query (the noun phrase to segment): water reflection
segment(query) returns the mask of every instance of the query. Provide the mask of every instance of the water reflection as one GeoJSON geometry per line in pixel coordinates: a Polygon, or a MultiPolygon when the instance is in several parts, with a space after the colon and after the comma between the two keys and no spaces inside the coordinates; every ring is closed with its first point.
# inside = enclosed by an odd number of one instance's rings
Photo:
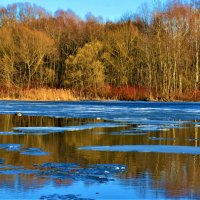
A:
{"type": "MultiPolygon", "coordinates": [[[[125,145],[142,144],[159,145],[200,146],[200,132],[198,127],[192,124],[179,128],[173,128],[164,131],[148,132],[144,134],[132,134],[124,135],[124,132],[131,133],[131,130],[137,128],[135,124],[119,127],[100,127],[92,129],[40,135],[27,134],[21,135],[0,135],[0,144],[21,144],[25,148],[39,148],[46,152],[52,152],[49,154],[45,154],[41,156],[25,155],[19,154],[21,152],[0,150],[0,158],[4,160],[0,165],[6,165],[21,166],[25,169],[31,170],[36,169],[35,164],[40,165],[46,162],[78,163],[82,167],[87,167],[91,164],[121,164],[127,166],[127,172],[122,173],[117,175],[120,179],[113,183],[113,188],[117,187],[118,193],[123,193],[128,198],[134,197],[136,194],[142,198],[160,197],[175,198],[197,198],[200,194],[200,183],[199,179],[200,169],[200,156],[196,155],[156,153],[110,152],[88,151],[79,151],[78,148],[82,146],[96,146],[125,145]],[[125,193],[126,189],[132,191],[131,193],[125,193]]],[[[35,117],[25,116],[19,117],[12,115],[0,115],[0,132],[12,132],[14,127],[53,127],[76,126],[84,125],[90,123],[95,123],[104,122],[104,120],[92,119],[53,118],[47,117],[35,117]]],[[[0,191],[4,191],[12,189],[17,192],[31,192],[34,197],[38,197],[36,194],[39,189],[49,187],[49,177],[41,177],[36,175],[36,173],[29,174],[19,173],[15,173],[11,175],[0,174],[0,191]]],[[[77,180],[70,178],[52,178],[52,183],[54,188],[73,187],[77,184],[77,180]]],[[[90,181],[83,182],[90,188],[94,186],[90,181]]],[[[83,186],[80,194],[84,194],[87,189],[83,186]]],[[[102,192],[106,192],[106,188],[102,188],[102,192]]],[[[67,194],[62,190],[61,194],[67,194]]],[[[90,198],[96,197],[91,194],[90,198]]]]}

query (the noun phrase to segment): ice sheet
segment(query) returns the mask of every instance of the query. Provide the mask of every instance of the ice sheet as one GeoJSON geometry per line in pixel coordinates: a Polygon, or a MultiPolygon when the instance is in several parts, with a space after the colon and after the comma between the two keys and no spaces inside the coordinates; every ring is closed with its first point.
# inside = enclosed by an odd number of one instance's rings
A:
{"type": "MultiPolygon", "coordinates": [[[[103,101],[90,101],[68,102],[43,102],[9,101],[0,101],[0,114],[14,114],[21,113],[22,115],[35,116],[45,116],[59,118],[89,118],[105,120],[114,122],[110,125],[103,123],[99,125],[97,123],[94,128],[93,125],[74,127],[48,127],[39,128],[35,127],[27,128],[16,127],[14,130],[30,132],[38,131],[35,133],[42,131],[41,133],[46,133],[47,131],[54,132],[61,132],[66,131],[81,130],[92,129],[98,127],[106,127],[117,126],[121,123],[140,125],[136,129],[137,131],[142,132],[160,131],[167,130],[173,128],[180,128],[185,127],[189,124],[192,124],[199,128],[200,118],[200,103],[172,102],[136,102],[114,101],[105,102],[103,101]]],[[[7,132],[7,134],[15,134],[11,132],[7,132]]]]}
{"type": "Polygon", "coordinates": [[[192,120],[200,120],[200,103],[170,102],[171,103],[155,102],[134,102],[112,101],[108,102],[98,101],[91,101],[69,102],[43,102],[9,101],[1,101],[0,106],[0,114],[11,114],[22,113],[22,115],[43,116],[59,117],[80,118],[97,118],[114,120],[120,119],[124,119],[125,121],[148,122],[149,120],[160,123],[160,121],[164,121],[168,123],[177,124],[178,122],[192,120]]]}

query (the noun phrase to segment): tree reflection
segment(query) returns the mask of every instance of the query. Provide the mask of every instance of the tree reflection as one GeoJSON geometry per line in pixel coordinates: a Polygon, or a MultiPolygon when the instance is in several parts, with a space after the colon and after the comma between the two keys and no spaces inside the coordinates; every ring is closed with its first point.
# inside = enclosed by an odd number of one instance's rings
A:
{"type": "MultiPolygon", "coordinates": [[[[83,167],[89,164],[103,164],[107,163],[114,164],[123,164],[128,166],[128,171],[119,177],[127,179],[123,184],[131,185],[135,188],[137,184],[143,184],[142,181],[148,177],[149,184],[154,188],[166,190],[166,197],[171,198],[178,198],[186,196],[193,196],[200,194],[200,184],[198,175],[200,172],[199,163],[200,165],[200,156],[194,155],[155,153],[142,153],[118,152],[79,151],[78,147],[82,146],[101,145],[155,144],[172,145],[199,146],[199,128],[191,125],[185,128],[177,129],[171,129],[168,131],[152,132],[145,135],[112,135],[107,133],[118,132],[128,129],[125,127],[103,128],[97,128],[89,130],[79,131],[74,131],[62,133],[53,133],[45,135],[36,135],[28,133],[24,135],[1,135],[0,139],[0,143],[17,143],[22,144],[26,147],[34,147],[41,148],[45,151],[52,153],[44,156],[34,156],[20,155],[19,152],[7,152],[0,149],[0,157],[5,159],[5,164],[11,164],[17,166],[23,166],[28,169],[34,169],[34,164],[41,164],[45,162],[55,162],[78,163],[83,167]],[[164,138],[175,138],[175,140],[159,140],[153,141],[148,138],[150,137],[157,136],[164,138]],[[103,134],[95,134],[100,132],[103,134]]],[[[73,119],[42,117],[35,117],[25,116],[19,117],[12,115],[0,115],[0,131],[12,131],[12,127],[31,126],[76,126],[88,123],[100,122],[95,119],[73,119]]],[[[0,186],[23,190],[31,188],[43,187],[47,182],[49,178],[39,178],[34,175],[0,175],[0,186]],[[16,188],[16,181],[19,188],[16,188]]],[[[63,185],[69,185],[73,184],[73,180],[69,179],[54,179],[54,183],[56,187],[63,185]]],[[[143,187],[149,187],[147,185],[143,187]]]]}

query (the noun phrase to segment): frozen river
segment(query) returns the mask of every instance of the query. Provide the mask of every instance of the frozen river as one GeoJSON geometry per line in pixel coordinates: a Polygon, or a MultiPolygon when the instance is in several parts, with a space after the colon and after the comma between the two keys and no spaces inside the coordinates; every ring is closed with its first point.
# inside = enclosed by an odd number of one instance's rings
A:
{"type": "Polygon", "coordinates": [[[187,103],[177,102],[173,103],[147,102],[134,102],[112,101],[107,102],[97,101],[67,102],[34,102],[12,101],[0,101],[0,195],[1,199],[80,199],[151,199],[166,198],[197,199],[200,195],[200,108],[200,103],[187,103]],[[16,116],[20,112],[23,116],[16,116]]]}

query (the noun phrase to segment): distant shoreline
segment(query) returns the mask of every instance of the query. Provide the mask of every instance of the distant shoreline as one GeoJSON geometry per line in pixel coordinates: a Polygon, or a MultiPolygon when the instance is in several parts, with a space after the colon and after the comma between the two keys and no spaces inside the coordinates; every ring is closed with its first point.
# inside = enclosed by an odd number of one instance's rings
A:
{"type": "Polygon", "coordinates": [[[138,102],[155,103],[187,103],[200,103],[200,101],[193,101],[175,100],[170,100],[166,101],[160,100],[129,100],[111,99],[69,99],[65,98],[61,99],[34,99],[22,98],[18,99],[14,98],[0,98],[0,101],[25,101],[30,102],[32,101],[41,102],[39,101],[44,102],[88,102],[92,101],[101,102],[133,102],[138,102]]]}
{"type": "Polygon", "coordinates": [[[187,94],[181,98],[182,97],[176,98],[172,98],[168,99],[164,97],[156,97],[150,96],[152,97],[148,97],[148,90],[144,91],[139,89],[138,88],[133,90],[132,88],[120,88],[118,89],[116,88],[105,91],[104,90],[104,95],[98,96],[90,96],[92,97],[82,96],[72,91],[67,89],[43,88],[20,89],[12,88],[3,88],[5,89],[0,88],[0,100],[4,100],[27,101],[132,101],[155,102],[200,102],[200,99],[198,95],[196,99],[194,96],[187,94]]]}

